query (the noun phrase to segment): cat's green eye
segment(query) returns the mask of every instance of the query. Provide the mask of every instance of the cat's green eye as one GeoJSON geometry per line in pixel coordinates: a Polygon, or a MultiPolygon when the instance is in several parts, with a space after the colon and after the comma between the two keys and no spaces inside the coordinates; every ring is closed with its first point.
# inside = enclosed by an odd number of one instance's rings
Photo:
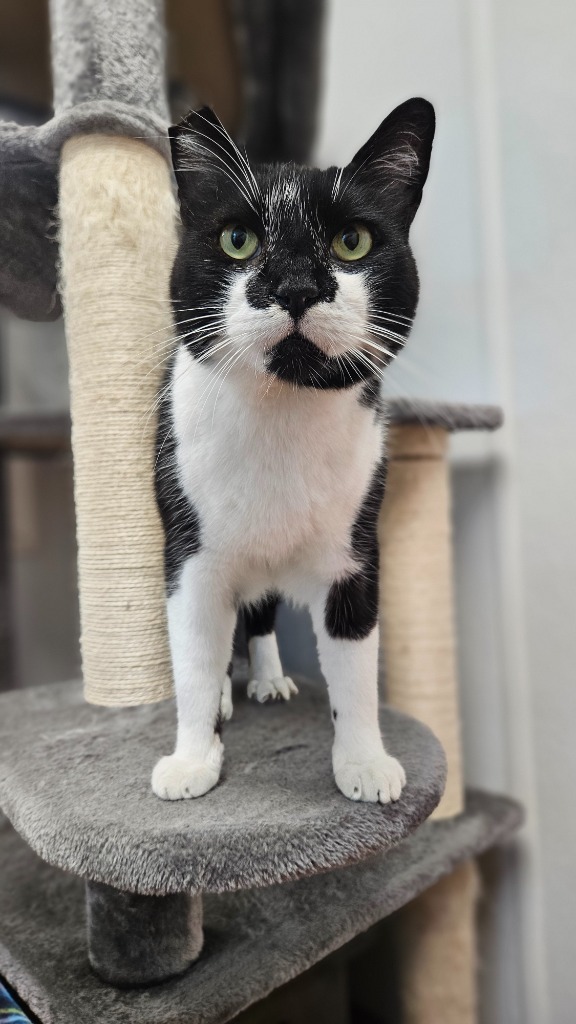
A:
{"type": "Polygon", "coordinates": [[[220,235],[220,244],[223,251],[230,257],[237,260],[247,260],[256,254],[260,246],[258,236],[252,230],[241,224],[229,224],[223,230],[220,235]]]}
{"type": "Polygon", "coordinates": [[[366,256],[372,247],[373,241],[370,231],[363,225],[359,223],[354,223],[346,226],[337,233],[332,242],[332,250],[339,260],[348,262],[358,260],[366,256]]]}

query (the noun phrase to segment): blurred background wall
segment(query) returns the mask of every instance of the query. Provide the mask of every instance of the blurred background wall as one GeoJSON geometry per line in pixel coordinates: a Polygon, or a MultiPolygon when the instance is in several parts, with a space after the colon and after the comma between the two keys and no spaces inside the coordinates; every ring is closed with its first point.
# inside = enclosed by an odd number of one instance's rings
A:
{"type": "MultiPolygon", "coordinates": [[[[576,1017],[574,868],[576,849],[573,785],[576,775],[575,605],[576,585],[576,480],[573,436],[576,432],[576,352],[571,338],[576,226],[574,201],[576,68],[573,56],[576,10],[568,0],[385,0],[328,0],[322,113],[316,155],[320,165],[346,162],[396,103],[418,93],[432,100],[437,108],[438,130],[429,181],[412,236],[422,278],[421,304],[412,340],[388,380],[388,393],[503,404],[507,427],[496,436],[458,436],[453,449],[454,514],[460,662],[468,782],[518,795],[528,807],[528,824],[518,844],[484,862],[486,899],[482,935],[482,1024],[571,1024],[576,1017]]],[[[26,686],[75,675],[80,669],[70,460],[61,456],[50,460],[11,458],[7,467],[11,545],[13,682],[26,686]]],[[[61,325],[27,325],[4,316],[0,319],[2,400],[4,407],[55,410],[67,409],[66,360],[61,325]]],[[[220,62],[232,84],[216,93],[216,107],[230,123],[238,117],[230,37],[220,29],[216,62],[206,61],[206,47],[198,47],[199,79],[189,82],[184,73],[175,96],[178,105],[214,97],[214,68],[220,62]]],[[[318,672],[306,618],[284,612],[281,630],[286,658],[294,669],[318,672]]],[[[36,76],[28,76],[21,97],[33,105],[49,101],[41,37],[29,36],[36,76]]],[[[0,91],[9,92],[21,69],[5,33],[0,32],[0,91]]],[[[190,14],[180,1],[171,6],[171,61],[186,65],[179,30],[190,14]]],[[[223,3],[209,5],[212,24],[222,21],[223,3]]],[[[195,19],[203,5],[190,4],[195,19]]],[[[6,3],[3,12],[24,8],[6,3]]]]}

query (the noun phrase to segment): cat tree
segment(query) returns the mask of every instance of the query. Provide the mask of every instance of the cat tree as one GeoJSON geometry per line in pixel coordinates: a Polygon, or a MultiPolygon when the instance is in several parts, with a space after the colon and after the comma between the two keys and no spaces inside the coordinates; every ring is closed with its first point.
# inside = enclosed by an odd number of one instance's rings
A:
{"type": "MultiPolygon", "coordinates": [[[[393,404],[394,433],[389,493],[384,506],[382,619],[390,702],[401,709],[381,711],[391,750],[404,761],[410,782],[398,806],[352,805],[335,792],[329,770],[330,725],[322,694],[304,683],[299,700],[285,707],[257,708],[240,698],[226,739],[229,777],[204,800],[167,806],[149,793],[149,770],[172,729],[172,705],[156,703],[171,692],[162,587],[162,538],[152,492],[153,407],[170,326],[167,281],[176,240],[176,216],[167,157],[161,4],[151,0],[112,5],[105,0],[52,0],[55,118],[39,129],[0,124],[0,300],[21,315],[44,320],[58,315],[62,296],[69,350],[82,629],[84,692],[70,684],[5,695],[0,700],[0,805],[20,836],[3,819],[0,829],[0,970],[45,1024],[118,1019],[159,1024],[224,1021],[414,897],[411,914],[421,918],[405,958],[405,1010],[409,1022],[426,1022],[426,1000],[442,934],[458,942],[459,972],[443,946],[441,1020],[473,1021],[473,884],[469,859],[509,833],[519,823],[520,811],[512,802],[478,793],[463,804],[450,583],[450,545],[446,437],[449,429],[491,429],[499,424],[498,410],[393,404]],[[432,724],[448,755],[448,781],[438,820],[421,825],[439,803],[445,782],[445,760],[437,739],[403,711],[432,724]],[[49,228],[58,196],[61,290],[56,288],[57,245],[49,228]],[[104,985],[88,969],[84,940],[83,884],[87,891],[89,959],[104,985]],[[161,988],[124,993],[114,986],[170,979],[161,988]],[[212,938],[196,968],[178,977],[197,957],[203,941],[202,912],[212,938]]],[[[273,33],[280,56],[251,44],[256,26],[275,16],[261,4],[240,0],[234,5],[253,105],[248,108],[254,150],[267,157],[265,126],[275,119],[278,156],[295,155],[289,110],[314,107],[281,47],[295,40],[293,24],[273,33]],[[281,92],[295,101],[271,109],[262,83],[273,67],[281,92]]],[[[306,3],[308,65],[315,68],[321,4],[306,3]]]]}

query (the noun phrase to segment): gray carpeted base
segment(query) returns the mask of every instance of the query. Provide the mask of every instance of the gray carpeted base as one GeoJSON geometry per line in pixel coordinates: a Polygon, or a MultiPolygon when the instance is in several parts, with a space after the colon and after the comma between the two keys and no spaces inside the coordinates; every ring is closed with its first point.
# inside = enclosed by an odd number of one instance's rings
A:
{"type": "Polygon", "coordinates": [[[100,982],[88,967],[85,946],[84,882],[41,862],[5,821],[0,822],[0,971],[44,1024],[186,1024],[220,1024],[298,974],[419,894],[460,862],[502,840],[518,826],[523,815],[517,804],[504,798],[477,793],[469,797],[466,813],[449,822],[427,822],[395,849],[344,869],[271,888],[204,897],[205,945],[201,959],[182,977],[146,990],[119,991],[100,982]]]}
{"type": "Polygon", "coordinates": [[[351,862],[398,843],[426,819],[439,801],[444,786],[445,758],[438,741],[426,727],[389,709],[382,709],[382,727],[390,752],[401,759],[409,779],[399,802],[385,806],[350,802],[335,787],[331,764],[332,727],[325,686],[301,682],[299,695],[287,704],[262,705],[246,700],[245,685],[235,688],[234,717],[224,728],[225,766],[220,785],[200,800],[161,802],[151,791],[150,774],[155,761],[174,747],[175,709],[172,701],[137,708],[105,709],[86,705],[79,684],[59,684],[5,694],[0,697],[0,806],[32,848],[49,863],[122,890],[153,894],[187,891],[225,891],[292,879],[351,862]]]}

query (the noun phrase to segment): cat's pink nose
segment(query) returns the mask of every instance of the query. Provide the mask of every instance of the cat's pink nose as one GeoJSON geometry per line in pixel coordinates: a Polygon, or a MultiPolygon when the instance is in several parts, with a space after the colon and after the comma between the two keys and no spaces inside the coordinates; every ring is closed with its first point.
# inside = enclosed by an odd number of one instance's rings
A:
{"type": "Polygon", "coordinates": [[[302,316],[307,308],[318,300],[319,294],[319,289],[315,284],[311,283],[296,288],[292,286],[282,285],[273,293],[273,297],[280,307],[289,312],[293,319],[296,320],[302,316]]]}

